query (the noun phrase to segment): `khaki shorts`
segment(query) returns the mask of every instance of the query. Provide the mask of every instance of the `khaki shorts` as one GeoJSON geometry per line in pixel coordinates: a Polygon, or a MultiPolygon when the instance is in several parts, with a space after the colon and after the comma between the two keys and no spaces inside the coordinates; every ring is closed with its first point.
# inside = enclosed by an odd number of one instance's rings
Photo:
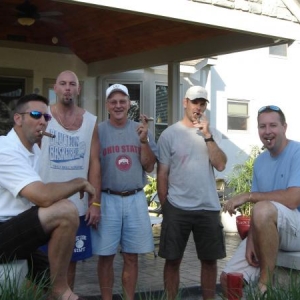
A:
{"type": "MultiPolygon", "coordinates": [[[[279,234],[279,249],[287,251],[300,251],[300,212],[296,209],[292,210],[281,204],[277,202],[270,202],[276,207],[278,212],[277,225],[278,230],[279,234]]],[[[250,266],[247,261],[245,257],[246,249],[246,239],[241,242],[233,256],[228,262],[225,267],[223,271],[227,273],[234,272],[238,272],[243,274],[244,278],[247,282],[256,280],[258,277],[261,269],[250,266]]]]}

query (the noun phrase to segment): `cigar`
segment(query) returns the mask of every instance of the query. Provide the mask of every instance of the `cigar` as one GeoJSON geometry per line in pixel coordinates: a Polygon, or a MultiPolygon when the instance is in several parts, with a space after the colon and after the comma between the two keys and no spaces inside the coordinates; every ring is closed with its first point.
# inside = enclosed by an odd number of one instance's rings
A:
{"type": "MultiPolygon", "coordinates": [[[[154,120],[154,118],[152,117],[146,118],[146,121],[149,122],[155,121],[154,120]]],[[[142,119],[138,119],[141,121],[142,121],[142,119]]]]}
{"type": "Polygon", "coordinates": [[[42,131],[40,131],[40,134],[48,137],[55,138],[55,135],[48,132],[42,131]]]}

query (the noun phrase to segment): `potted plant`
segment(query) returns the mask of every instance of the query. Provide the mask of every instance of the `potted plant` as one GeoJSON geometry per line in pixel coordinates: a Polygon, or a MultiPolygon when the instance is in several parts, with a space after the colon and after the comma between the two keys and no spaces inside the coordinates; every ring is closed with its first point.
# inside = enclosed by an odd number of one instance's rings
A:
{"type": "MultiPolygon", "coordinates": [[[[247,160],[243,163],[238,164],[234,165],[232,173],[227,177],[227,185],[231,190],[230,196],[238,195],[238,194],[250,192],[252,183],[253,168],[254,162],[257,156],[261,153],[261,149],[257,146],[253,146],[251,150],[250,154],[247,160]]],[[[250,219],[253,206],[253,203],[249,202],[246,202],[237,209],[240,215],[236,217],[237,228],[241,238],[243,239],[247,236],[250,225],[250,219]]]]}
{"type": "Polygon", "coordinates": [[[148,183],[145,185],[144,190],[147,199],[148,205],[148,206],[152,204],[150,203],[153,196],[157,191],[157,182],[156,178],[149,175],[147,175],[147,179],[148,183]]]}

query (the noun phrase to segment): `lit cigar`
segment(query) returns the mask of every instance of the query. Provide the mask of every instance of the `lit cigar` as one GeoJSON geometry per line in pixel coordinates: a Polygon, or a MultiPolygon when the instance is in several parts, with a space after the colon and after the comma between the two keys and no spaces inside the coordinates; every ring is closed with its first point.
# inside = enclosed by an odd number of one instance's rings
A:
{"type": "Polygon", "coordinates": [[[55,135],[48,132],[42,131],[40,131],[40,134],[51,138],[55,138],[55,135]]]}

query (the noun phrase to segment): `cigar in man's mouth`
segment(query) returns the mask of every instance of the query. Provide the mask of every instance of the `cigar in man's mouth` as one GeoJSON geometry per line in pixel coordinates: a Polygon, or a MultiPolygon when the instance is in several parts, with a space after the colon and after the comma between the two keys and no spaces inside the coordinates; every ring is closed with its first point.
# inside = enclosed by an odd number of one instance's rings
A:
{"type": "Polygon", "coordinates": [[[40,131],[40,135],[43,135],[51,138],[55,138],[55,135],[48,132],[42,131],[40,131]]]}

